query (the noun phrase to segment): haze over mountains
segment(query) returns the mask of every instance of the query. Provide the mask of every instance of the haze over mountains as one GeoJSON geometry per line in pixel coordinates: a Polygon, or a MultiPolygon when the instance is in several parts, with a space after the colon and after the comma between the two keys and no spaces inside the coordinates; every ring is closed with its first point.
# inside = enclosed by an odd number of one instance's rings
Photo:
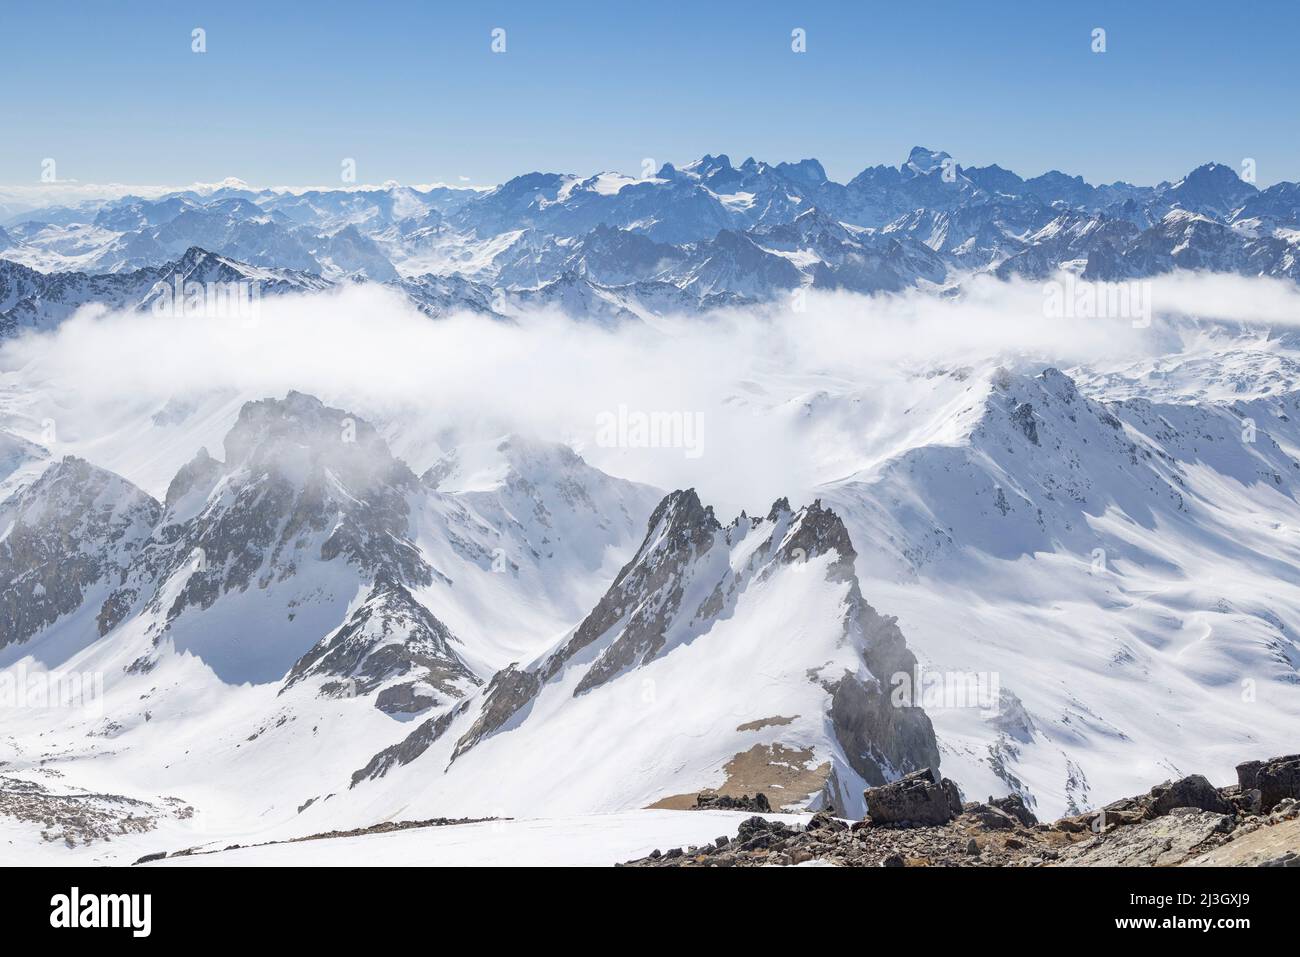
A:
{"type": "Polygon", "coordinates": [[[965,168],[943,152],[916,147],[899,167],[870,166],[846,183],[831,182],[815,158],[774,164],[709,155],[680,167],[665,162],[653,175],[526,173],[488,191],[438,186],[293,191],[254,189],[236,181],[151,199],[132,197],[26,210],[0,224],[0,335],[49,326],[90,300],[132,307],[150,303],[156,283],[245,279],[271,294],[359,280],[390,285],[432,316],[463,309],[504,317],[545,305],[591,320],[610,321],[771,301],[806,288],[871,293],[917,288],[958,288],[975,273],[1042,279],[1063,268],[1090,280],[1113,281],[1189,269],[1291,278],[1300,276],[1300,185],[1282,182],[1260,191],[1227,166],[1208,162],[1175,183],[1094,185],[1056,171],[1027,179],[997,166],[965,168]]]}

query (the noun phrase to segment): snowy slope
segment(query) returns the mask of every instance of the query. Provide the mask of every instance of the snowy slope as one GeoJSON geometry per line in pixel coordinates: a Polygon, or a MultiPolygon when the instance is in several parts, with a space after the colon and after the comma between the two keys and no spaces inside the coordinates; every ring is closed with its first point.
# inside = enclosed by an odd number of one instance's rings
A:
{"type": "Polygon", "coordinates": [[[489,678],[502,658],[545,646],[588,607],[623,560],[659,493],[598,473],[569,450],[513,437],[449,456],[444,468],[421,479],[396,460],[366,421],[293,392],[286,398],[244,404],[218,458],[202,450],[180,469],[159,502],[114,475],[70,457],[58,462],[4,503],[0,549],[8,620],[1,660],[8,676],[31,675],[56,686],[62,674],[96,676],[102,685],[84,710],[21,708],[6,725],[4,786],[50,788],[44,759],[58,755],[60,786],[37,804],[86,802],[96,813],[71,818],[58,834],[73,847],[132,832],[142,818],[171,841],[200,841],[210,829],[245,827],[250,814],[282,824],[331,783],[345,788],[350,773],[380,748],[407,735],[409,720],[446,710],[489,678]],[[463,490],[439,491],[438,481],[463,490]]]}
{"type": "Polygon", "coordinates": [[[952,676],[992,676],[1006,701],[996,709],[959,702],[928,707],[943,745],[945,768],[979,792],[1022,788],[1049,815],[1139,787],[1139,778],[1205,770],[1224,775],[1249,747],[1286,747],[1300,712],[1300,650],[1293,627],[1300,604],[1295,477],[1300,470],[1293,421],[1300,396],[1206,405],[1131,400],[1107,404],[1081,396],[1071,378],[1050,367],[1034,376],[995,371],[972,399],[958,440],[921,446],[824,490],[856,538],[877,541],[882,547],[858,562],[867,588],[896,613],[930,670],[952,676]],[[1257,424],[1253,441],[1243,441],[1246,419],[1257,424]]]}
{"type": "Polygon", "coordinates": [[[644,542],[588,616],[545,654],[499,671],[477,698],[416,728],[404,741],[379,753],[353,776],[351,801],[363,802],[372,815],[390,806],[414,814],[430,808],[504,807],[508,813],[605,810],[689,801],[702,788],[736,794],[764,790],[774,802],[794,808],[831,805],[859,813],[863,783],[880,783],[939,760],[929,722],[919,709],[894,708],[886,698],[887,674],[912,668],[913,659],[891,619],[881,617],[861,598],[852,569],[853,548],[839,519],[816,504],[796,511],[779,501],[765,519],[741,516],[724,528],[691,490],[666,496],[651,516],[644,542]]]}

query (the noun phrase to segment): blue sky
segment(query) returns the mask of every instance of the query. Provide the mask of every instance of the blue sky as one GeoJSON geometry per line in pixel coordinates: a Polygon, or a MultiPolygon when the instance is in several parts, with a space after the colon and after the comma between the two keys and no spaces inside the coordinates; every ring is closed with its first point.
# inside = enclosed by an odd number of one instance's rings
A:
{"type": "Polygon", "coordinates": [[[532,169],[585,173],[611,168],[637,174],[644,158],[682,163],[708,152],[778,161],[817,156],[835,179],[846,180],[869,164],[898,164],[914,144],[949,150],[963,165],[999,164],[1030,176],[1055,167],[1096,182],[1173,180],[1201,162],[1256,160],[1259,184],[1300,179],[1300,124],[1295,97],[1300,2],[1140,2],[1117,3],[787,2],[516,3],[358,2],[184,4],[0,0],[0,83],[0,184],[34,183],[44,157],[56,158],[59,177],[97,183],[180,184],[236,176],[258,185],[338,183],[342,158],[356,158],[359,182],[494,182],[532,169]],[[506,54],[489,51],[492,28],[506,29],[506,54]],[[207,53],[191,53],[191,29],[206,29],[207,53]],[[1094,26],[1107,30],[1105,54],[1089,50],[1094,26]],[[790,32],[807,30],[807,53],[792,53],[790,32]]]}

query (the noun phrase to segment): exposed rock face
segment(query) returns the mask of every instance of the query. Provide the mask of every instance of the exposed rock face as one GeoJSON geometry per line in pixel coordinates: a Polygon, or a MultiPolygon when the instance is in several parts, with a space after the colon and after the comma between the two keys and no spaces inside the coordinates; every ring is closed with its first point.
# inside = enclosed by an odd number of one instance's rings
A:
{"type": "Polygon", "coordinates": [[[1244,791],[1259,790],[1261,810],[1267,814],[1284,798],[1300,799],[1300,754],[1279,757],[1271,758],[1266,761],[1250,761],[1237,766],[1237,770],[1240,788],[1244,791]]]}
{"type": "Polygon", "coordinates": [[[1243,833],[1234,833],[1232,840],[1188,862],[1192,866],[1224,867],[1229,866],[1255,866],[1300,868],[1300,816],[1293,815],[1289,818],[1271,825],[1258,827],[1243,833]]]}
{"type": "Polygon", "coordinates": [[[356,610],[345,625],[312,648],[290,670],[281,693],[307,677],[325,677],[350,681],[353,694],[367,694],[388,683],[375,705],[390,713],[411,713],[459,698],[481,682],[453,648],[460,642],[444,624],[418,602],[404,586],[386,575],[375,585],[366,601],[356,610]],[[405,679],[399,684],[390,684],[395,677],[405,679]]]}
{"type": "Polygon", "coordinates": [[[221,474],[223,464],[212,457],[206,448],[200,448],[193,459],[179,470],[170,483],[164,500],[165,507],[169,510],[175,510],[181,501],[195,491],[204,497],[212,490],[221,474]]]}
{"type": "MultiPolygon", "coordinates": [[[[821,811],[801,826],[754,818],[744,821],[735,839],[724,836],[708,846],[657,851],[632,866],[761,866],[798,864],[812,861],[845,866],[1215,866],[1234,865],[1300,867],[1300,799],[1282,798],[1270,814],[1221,813],[1196,807],[1240,792],[1240,785],[1205,792],[1205,779],[1197,775],[1156,786],[1150,793],[1111,803],[1105,812],[1062,819],[1050,824],[1038,824],[1018,796],[967,804],[954,816],[945,799],[948,793],[934,777],[921,772],[867,793],[878,794],[870,819],[850,825],[821,811]],[[911,822],[912,827],[880,826],[875,813],[885,798],[897,809],[905,803],[915,819],[933,806],[938,823],[911,822]]],[[[1251,762],[1243,767],[1244,783],[1253,783],[1257,770],[1271,762],[1251,762]]]]}
{"type": "Polygon", "coordinates": [[[465,713],[470,701],[463,702],[435,717],[428,718],[403,740],[377,753],[365,766],[352,774],[350,788],[364,781],[379,778],[395,767],[406,765],[423,755],[431,745],[440,739],[455,720],[465,713]]]}
{"type": "Polygon", "coordinates": [[[981,826],[989,830],[1011,830],[1024,823],[1015,816],[993,805],[993,803],[969,802],[963,805],[962,814],[978,821],[981,826]]]}
{"type": "Polygon", "coordinates": [[[1083,842],[1062,852],[1059,863],[1063,866],[1168,866],[1181,864],[1216,845],[1218,841],[1232,829],[1233,817],[1191,807],[1176,807],[1164,816],[1123,827],[1083,842]]]}
{"type": "Polygon", "coordinates": [[[312,677],[325,696],[374,695],[376,707],[397,716],[452,703],[483,682],[461,658],[456,636],[412,594],[438,576],[413,541],[411,504],[430,494],[365,421],[304,394],[291,393],[285,398],[246,403],[225,441],[225,462],[202,450],[172,478],[162,506],[123,479],[72,457],[59,462],[0,506],[0,591],[0,645],[26,640],[74,611],[89,615],[100,636],[138,615],[152,647],[126,669],[133,674],[152,669],[166,637],[210,663],[228,680],[274,681],[287,673],[286,690],[312,677]],[[268,636],[290,635],[278,647],[258,637],[246,657],[229,653],[229,642],[254,638],[235,627],[227,636],[204,627],[198,616],[226,596],[266,592],[268,612],[284,616],[268,636]],[[347,607],[360,589],[361,605],[347,607]]]}
{"type": "Polygon", "coordinates": [[[470,728],[458,741],[452,756],[453,760],[471,748],[483,738],[497,731],[521,709],[533,700],[541,686],[541,678],[535,673],[512,665],[496,674],[489,683],[479,716],[470,728]]]}
{"type": "MultiPolygon", "coordinates": [[[[816,561],[826,581],[848,587],[833,626],[841,632],[840,645],[855,649],[857,666],[808,661],[805,677],[823,688],[829,725],[848,769],[869,783],[882,784],[899,773],[939,764],[932,726],[920,708],[892,703],[886,688],[891,674],[912,671],[916,664],[894,619],[878,615],[863,599],[853,570],[856,553],[840,518],[818,502],[796,511],[782,498],[763,519],[742,516],[724,528],[692,489],[667,495],[652,514],[643,543],[589,615],[556,650],[528,667],[513,666],[495,677],[486,692],[477,719],[457,743],[453,760],[514,720],[548,684],[574,666],[582,669],[572,695],[586,695],[705,636],[719,621],[730,617],[749,591],[779,575],[801,571],[816,561]]],[[[837,773],[827,764],[823,803],[834,805],[857,802],[856,795],[845,797],[837,773]]]]}
{"type": "Polygon", "coordinates": [[[705,508],[693,489],[668,495],[651,516],[648,535],[634,559],[625,566],[593,612],[586,618],[562,653],[547,664],[549,673],[621,622],[622,631],[584,676],[575,693],[581,693],[604,683],[626,668],[654,657],[663,646],[668,626],[679,611],[690,564],[713,544],[713,537],[721,528],[710,508],[705,508]]]}
{"type": "MultiPolygon", "coordinates": [[[[127,569],[145,543],[161,511],[159,504],[127,481],[75,457],[67,457],[47,469],[37,480],[0,505],[0,620],[0,646],[28,640],[44,628],[92,601],[103,602],[109,590],[120,583],[127,569]]],[[[119,622],[135,597],[122,594],[116,602],[105,604],[96,622],[102,636],[119,622]]]]}
{"type": "Polygon", "coordinates": [[[413,715],[427,710],[437,705],[440,699],[427,692],[427,687],[421,682],[403,682],[388,687],[379,692],[375,700],[375,707],[387,714],[394,715],[413,715]]]}
{"type": "Polygon", "coordinates": [[[1232,814],[1232,807],[1205,777],[1200,775],[1191,775],[1180,780],[1158,785],[1149,794],[1151,811],[1156,816],[1163,816],[1178,808],[1195,808],[1220,814],[1232,814]]]}
{"type": "Polygon", "coordinates": [[[772,809],[768,799],[763,793],[757,793],[751,798],[748,794],[737,797],[728,795],[708,794],[700,794],[693,809],[700,810],[749,810],[764,813],[770,813],[772,809]]]}
{"type": "MultiPolygon", "coordinates": [[[[642,695],[676,696],[699,685],[745,684],[736,668],[759,668],[774,700],[771,709],[762,694],[746,695],[734,705],[703,703],[690,722],[719,720],[727,736],[689,744],[696,730],[674,714],[660,731],[677,749],[698,749],[709,771],[675,787],[670,779],[638,799],[655,806],[691,807],[700,793],[781,795],[780,806],[860,808],[863,784],[878,784],[940,761],[932,727],[922,709],[890,701],[889,676],[916,666],[894,619],[878,615],[863,599],[853,570],[856,553],[840,517],[818,503],[796,510],[780,499],[763,519],[743,515],[724,527],[691,489],[667,494],[653,511],[638,549],[584,619],[547,654],[500,670],[451,723],[424,723],[398,747],[387,749],[355,776],[360,783],[427,752],[445,735],[454,733],[454,746],[434,749],[448,775],[468,753],[500,735],[513,737],[495,744],[506,755],[515,739],[543,748],[550,725],[572,709],[582,709],[616,725],[653,703],[642,695]],[[801,602],[800,638],[793,641],[782,618],[792,600],[801,602]],[[787,716],[776,720],[737,720],[735,707],[750,717],[774,714],[776,698],[787,716]]],[[[636,761],[657,762],[662,756],[638,751],[636,761]]],[[[646,749],[651,743],[642,739],[628,747],[646,749]]],[[[634,760],[621,751],[614,760],[634,760]]],[[[699,689],[686,694],[698,703],[699,689]]]]}
{"type": "Polygon", "coordinates": [[[790,837],[794,833],[792,828],[779,821],[771,821],[758,816],[744,820],[739,826],[735,844],[738,850],[755,850],[771,846],[774,841],[790,837]]]}
{"type": "Polygon", "coordinates": [[[996,798],[990,797],[987,803],[994,808],[1016,819],[1021,825],[1032,826],[1038,824],[1038,819],[1026,805],[1022,796],[1018,792],[1002,798],[996,798]]]}
{"type": "MultiPolygon", "coordinates": [[[[887,782],[890,770],[937,767],[941,759],[930,719],[920,707],[900,706],[891,700],[887,685],[893,675],[913,673],[916,663],[893,616],[880,616],[862,597],[855,579],[851,584],[848,624],[860,628],[864,637],[863,659],[876,682],[863,682],[848,673],[833,683],[830,713],[833,728],[852,768],[868,783],[878,786],[887,782]]],[[[834,795],[828,795],[828,803],[835,804],[834,795]]]]}
{"type": "Polygon", "coordinates": [[[897,781],[868,789],[864,795],[871,824],[937,825],[947,823],[963,811],[959,791],[951,780],[939,777],[930,767],[903,776],[897,781]]]}
{"type": "Polygon", "coordinates": [[[538,693],[545,682],[556,676],[574,656],[619,625],[622,633],[581,679],[576,694],[600,685],[616,671],[615,661],[626,667],[637,654],[643,662],[661,648],[668,623],[681,601],[685,573],[693,557],[710,546],[715,533],[721,529],[710,508],[704,508],[694,490],[674,492],[663,499],[650,518],[648,533],[634,558],[625,565],[605,595],[562,647],[530,670],[513,665],[492,678],[479,718],[457,744],[453,759],[499,729],[538,693]]]}
{"type": "MultiPolygon", "coordinates": [[[[293,391],[286,398],[245,403],[225,441],[226,461],[215,460],[204,448],[172,479],[161,510],[154,506],[151,533],[132,551],[130,564],[116,576],[100,613],[101,634],[133,613],[148,617],[145,629],[156,649],[170,636],[180,648],[198,654],[228,680],[274,681],[292,669],[291,684],[310,672],[338,679],[328,693],[338,695],[370,691],[418,666],[432,682],[427,688],[412,688],[403,706],[390,694],[386,700],[398,709],[447,690],[458,680],[468,680],[468,670],[447,654],[445,629],[413,600],[408,588],[431,584],[436,574],[412,540],[410,502],[422,492],[419,482],[366,421],[293,391]],[[206,639],[202,625],[186,628],[191,618],[231,594],[267,592],[267,605],[292,623],[304,610],[303,620],[323,621],[322,630],[339,621],[351,595],[359,588],[370,589],[365,602],[337,632],[326,637],[305,627],[281,644],[262,642],[243,663],[206,639]],[[409,634],[405,652],[395,640],[399,633],[409,634]],[[302,648],[321,642],[303,657],[302,648]]],[[[147,671],[157,655],[151,650],[131,667],[147,671]]]]}
{"type": "Polygon", "coordinates": [[[192,606],[207,608],[222,594],[289,578],[305,560],[329,561],[341,555],[365,575],[422,585],[432,581],[432,572],[409,540],[407,494],[418,481],[405,465],[394,458],[370,424],[301,393],[291,392],[286,399],[246,403],[225,441],[226,461],[218,472],[205,451],[179,474],[167,496],[173,506],[201,481],[207,487],[220,480],[222,498],[204,504],[194,516],[168,514],[182,526],[168,531],[167,538],[182,544],[162,560],[161,577],[167,577],[184,567],[197,551],[203,563],[189,576],[166,611],[170,620],[192,606]]]}

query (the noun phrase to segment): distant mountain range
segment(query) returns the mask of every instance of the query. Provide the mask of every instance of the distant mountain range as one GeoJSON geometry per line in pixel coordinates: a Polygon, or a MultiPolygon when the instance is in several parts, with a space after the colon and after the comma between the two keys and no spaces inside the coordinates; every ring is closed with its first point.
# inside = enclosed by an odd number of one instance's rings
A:
{"type": "Polygon", "coordinates": [[[998,166],[962,167],[946,153],[915,147],[900,167],[871,166],[844,184],[830,180],[817,159],[774,164],[709,155],[679,168],[666,163],[650,178],[529,172],[488,191],[437,186],[291,192],[233,184],[150,199],[134,197],[31,210],[0,223],[0,337],[57,323],[87,301],[128,308],[147,305],[159,280],[255,281],[269,294],[357,281],[390,284],[433,317],[464,309],[505,318],[523,308],[545,306],[601,322],[775,300],[803,287],[867,293],[956,288],[975,274],[1042,279],[1064,267],[1087,279],[1111,281],[1156,275],[1180,268],[1300,279],[1300,184],[1282,182],[1261,191],[1224,164],[1207,163],[1174,183],[1093,185],[1056,171],[1027,179],[998,166]]]}

